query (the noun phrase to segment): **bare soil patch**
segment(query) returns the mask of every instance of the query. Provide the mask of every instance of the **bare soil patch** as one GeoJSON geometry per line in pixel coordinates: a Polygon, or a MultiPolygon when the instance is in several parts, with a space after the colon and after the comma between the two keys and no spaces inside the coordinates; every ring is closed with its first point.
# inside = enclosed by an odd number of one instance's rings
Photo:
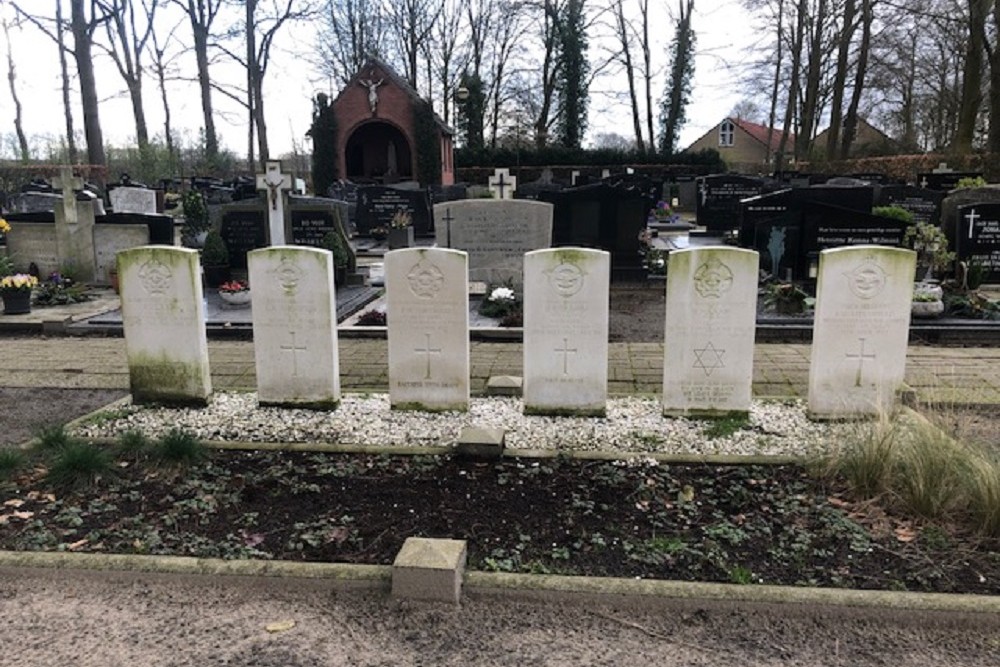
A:
{"type": "Polygon", "coordinates": [[[125,390],[92,389],[28,388],[0,387],[0,404],[3,408],[0,412],[0,447],[16,446],[28,441],[42,428],[57,426],[89,413],[127,395],[125,390]]]}

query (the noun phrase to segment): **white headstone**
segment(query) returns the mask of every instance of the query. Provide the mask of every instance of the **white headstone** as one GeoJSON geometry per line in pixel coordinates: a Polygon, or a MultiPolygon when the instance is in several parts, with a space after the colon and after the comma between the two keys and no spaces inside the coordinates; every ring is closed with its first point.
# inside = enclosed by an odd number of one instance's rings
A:
{"type": "Polygon", "coordinates": [[[253,331],[258,399],[261,405],[332,410],[339,404],[340,392],[333,254],[321,249],[292,246],[278,246],[248,252],[249,283],[251,287],[253,331]]]}
{"type": "Polygon", "coordinates": [[[134,403],[160,403],[178,405],[205,405],[211,394],[211,389],[199,255],[197,250],[160,246],[147,246],[123,251],[118,254],[118,267],[124,331],[132,397],[134,403]]]}
{"type": "Polygon", "coordinates": [[[110,282],[110,271],[116,267],[116,256],[119,251],[149,245],[149,228],[143,224],[94,224],[94,242],[97,273],[96,278],[101,281],[110,282]]]}
{"type": "Polygon", "coordinates": [[[718,417],[748,413],[751,400],[759,254],[754,251],[718,246],[673,251],[670,255],[666,295],[666,314],[662,408],[666,416],[718,417]]]}
{"type": "Polygon", "coordinates": [[[111,189],[109,196],[113,212],[118,213],[156,214],[156,192],[152,189],[123,186],[111,189]]]}
{"type": "Polygon", "coordinates": [[[547,248],[551,245],[553,204],[524,200],[459,200],[434,205],[434,214],[437,245],[465,251],[469,256],[469,281],[501,284],[508,281],[517,286],[522,285],[523,256],[526,252],[547,248]]]}
{"type": "Polygon", "coordinates": [[[80,281],[89,282],[97,278],[96,255],[94,239],[95,211],[93,203],[89,201],[77,202],[74,194],[70,192],[70,199],[64,201],[62,206],[57,206],[54,211],[56,239],[56,250],[59,261],[59,270],[70,272],[80,281]],[[67,211],[72,211],[71,215],[67,217],[67,211]]]}
{"type": "Polygon", "coordinates": [[[517,178],[510,175],[509,169],[503,168],[499,168],[494,170],[494,175],[488,178],[488,186],[495,199],[513,199],[517,184],[517,178]]]}
{"type": "Polygon", "coordinates": [[[538,414],[604,416],[607,397],[610,254],[604,251],[576,248],[559,248],[531,252],[525,255],[523,386],[524,410],[526,414],[538,414]]]}
{"type": "Polygon", "coordinates": [[[385,254],[385,265],[387,296],[389,383],[390,402],[393,409],[407,409],[436,411],[469,409],[469,346],[468,255],[457,250],[430,248],[415,248],[391,251],[385,254]]]}
{"type": "Polygon", "coordinates": [[[77,223],[77,208],[75,190],[81,190],[84,186],[84,182],[82,178],[74,175],[72,166],[62,166],[60,169],[60,175],[51,180],[51,184],[54,189],[62,192],[62,207],[55,207],[57,211],[61,208],[64,222],[71,225],[77,223]]]}
{"type": "Polygon", "coordinates": [[[914,251],[878,246],[855,246],[826,250],[820,253],[819,272],[809,375],[808,401],[810,414],[816,418],[844,418],[875,414],[891,409],[904,378],[916,257],[914,251]]]}
{"type": "Polygon", "coordinates": [[[258,190],[265,190],[267,197],[267,209],[269,224],[269,244],[273,246],[285,245],[285,192],[292,189],[292,176],[281,172],[281,161],[267,161],[265,168],[265,174],[257,174],[256,183],[258,190]]]}

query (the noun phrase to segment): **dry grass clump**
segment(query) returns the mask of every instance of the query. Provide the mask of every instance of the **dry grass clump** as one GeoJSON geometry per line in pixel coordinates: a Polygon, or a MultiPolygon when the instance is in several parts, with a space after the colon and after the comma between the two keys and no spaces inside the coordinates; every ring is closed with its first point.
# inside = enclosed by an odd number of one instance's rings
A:
{"type": "Polygon", "coordinates": [[[921,518],[962,522],[987,536],[1000,537],[1000,459],[982,446],[956,439],[929,420],[911,410],[892,415],[881,415],[874,421],[859,424],[845,438],[838,448],[821,462],[820,471],[828,475],[840,475],[846,480],[853,494],[860,499],[883,498],[898,510],[921,518]]]}

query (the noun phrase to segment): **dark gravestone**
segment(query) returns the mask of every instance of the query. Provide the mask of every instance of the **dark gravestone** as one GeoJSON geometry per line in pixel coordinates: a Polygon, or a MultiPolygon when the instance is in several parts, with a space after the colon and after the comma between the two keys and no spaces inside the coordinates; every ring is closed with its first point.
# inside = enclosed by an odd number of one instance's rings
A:
{"type": "Polygon", "coordinates": [[[874,191],[870,186],[854,187],[847,187],[823,184],[813,186],[788,189],[765,194],[748,200],[740,207],[739,220],[739,244],[746,248],[757,248],[755,227],[757,223],[773,221],[782,224],[801,224],[804,207],[811,203],[823,203],[868,214],[870,214],[874,199],[874,191]]]}
{"type": "Polygon", "coordinates": [[[818,262],[819,253],[823,250],[837,247],[863,245],[878,245],[892,247],[904,247],[903,238],[909,225],[900,221],[827,204],[811,202],[805,205],[803,211],[803,228],[795,278],[813,277],[810,273],[810,264],[818,262]]]}
{"type": "Polygon", "coordinates": [[[356,220],[357,234],[368,237],[372,228],[381,227],[389,228],[394,215],[401,210],[410,213],[415,236],[433,236],[434,229],[429,198],[426,190],[401,189],[378,186],[359,187],[356,220]]]}
{"type": "Polygon", "coordinates": [[[174,220],[171,216],[155,214],[125,213],[110,213],[95,219],[98,224],[146,225],[149,232],[149,243],[156,245],[174,245],[175,236],[174,231],[174,220]]]}
{"type": "Polygon", "coordinates": [[[589,185],[565,189],[561,191],[540,193],[540,200],[553,203],[553,246],[572,246],[596,248],[608,251],[611,255],[613,281],[628,281],[645,280],[646,274],[639,251],[639,233],[645,229],[647,217],[655,202],[649,193],[647,185],[629,179],[615,182],[604,181],[589,185]]]}
{"type": "Polygon", "coordinates": [[[930,173],[918,173],[917,178],[917,185],[924,188],[947,192],[956,188],[960,179],[967,178],[982,178],[982,172],[950,172],[936,173],[932,172],[930,173]]]}
{"type": "Polygon", "coordinates": [[[465,183],[449,185],[430,185],[429,192],[432,204],[463,200],[468,198],[468,189],[465,183]]]}
{"type": "Polygon", "coordinates": [[[1000,282],[1000,203],[986,203],[960,207],[958,211],[959,224],[954,246],[958,260],[981,265],[984,269],[983,282],[994,284],[1000,282]]]}
{"type": "Polygon", "coordinates": [[[954,250],[957,246],[958,238],[963,229],[963,222],[959,216],[959,209],[967,206],[996,203],[1000,203],[1000,186],[987,186],[978,188],[965,188],[956,190],[948,194],[942,202],[941,211],[941,226],[949,242],[949,247],[954,250]]]}
{"type": "Polygon", "coordinates": [[[872,185],[888,183],[890,179],[884,174],[876,172],[860,172],[849,175],[851,178],[859,180],[872,185]]]}
{"type": "Polygon", "coordinates": [[[678,209],[685,211],[694,211],[697,205],[697,184],[695,176],[691,175],[680,175],[676,177],[676,183],[678,195],[678,209]]]}
{"type": "Polygon", "coordinates": [[[901,185],[878,187],[875,206],[895,206],[913,213],[915,222],[939,225],[941,217],[941,207],[944,196],[943,192],[918,187],[901,185]]]}
{"type": "Polygon", "coordinates": [[[709,232],[722,232],[737,229],[739,224],[740,200],[758,196],[764,192],[765,186],[763,179],[727,174],[707,176],[698,179],[698,190],[696,202],[696,218],[699,225],[705,226],[709,232]]]}
{"type": "Polygon", "coordinates": [[[322,248],[324,237],[331,232],[339,235],[348,251],[348,271],[353,274],[356,270],[356,256],[351,248],[345,228],[342,222],[344,203],[329,199],[291,196],[289,200],[290,216],[290,231],[289,236],[290,244],[322,248]]]}
{"type": "Polygon", "coordinates": [[[258,201],[255,205],[239,204],[233,204],[226,206],[222,214],[220,234],[228,249],[231,268],[247,269],[247,253],[252,250],[267,246],[267,225],[266,212],[263,203],[258,201]]]}

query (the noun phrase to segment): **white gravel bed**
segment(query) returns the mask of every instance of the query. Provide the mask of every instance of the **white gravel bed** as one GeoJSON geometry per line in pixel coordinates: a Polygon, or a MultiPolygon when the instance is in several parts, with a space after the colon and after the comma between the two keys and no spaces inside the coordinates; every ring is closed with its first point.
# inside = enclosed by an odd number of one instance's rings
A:
{"type": "Polygon", "coordinates": [[[75,434],[88,437],[115,437],[131,429],[155,438],[177,427],[205,440],[292,443],[312,442],[355,445],[418,446],[453,445],[463,425],[505,429],[508,449],[617,450],[640,453],[755,455],[807,455],[829,447],[843,426],[809,421],[803,402],[752,402],[749,426],[725,437],[708,438],[704,433],[712,422],[662,417],[658,400],[652,397],[632,397],[609,399],[607,418],[523,416],[520,398],[472,398],[469,413],[431,413],[390,410],[388,394],[346,394],[336,411],[316,411],[258,407],[256,393],[218,393],[204,409],[148,408],[128,405],[109,411],[77,427],[75,434]]]}

